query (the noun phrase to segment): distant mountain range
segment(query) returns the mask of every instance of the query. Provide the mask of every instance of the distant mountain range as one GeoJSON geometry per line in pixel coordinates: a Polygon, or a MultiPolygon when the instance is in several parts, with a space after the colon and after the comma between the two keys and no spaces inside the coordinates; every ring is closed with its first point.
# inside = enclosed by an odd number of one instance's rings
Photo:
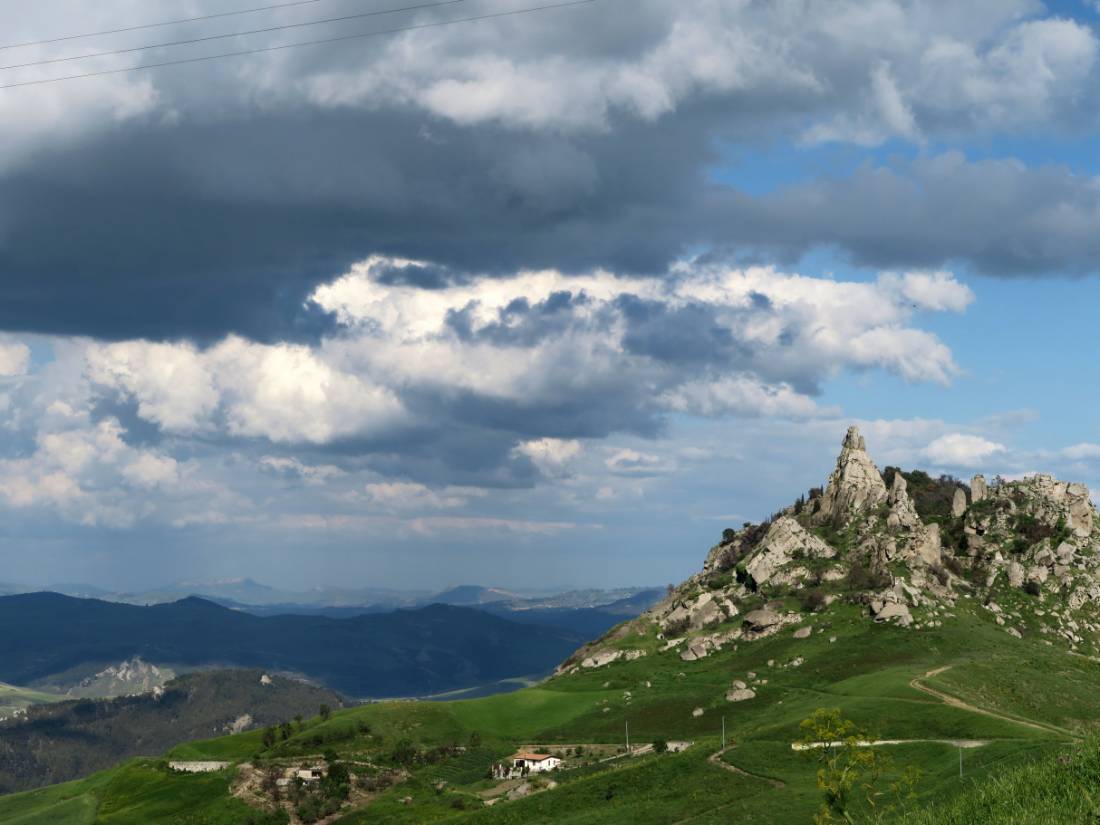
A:
{"type": "Polygon", "coordinates": [[[52,592],[78,598],[87,598],[138,605],[164,604],[195,596],[236,608],[264,608],[265,615],[274,615],[278,612],[302,612],[302,609],[343,608],[367,612],[378,612],[437,604],[473,607],[508,603],[517,609],[538,608],[594,608],[607,605],[654,589],[643,587],[575,590],[562,592],[515,590],[469,584],[453,587],[440,592],[383,588],[340,588],[326,587],[303,591],[282,590],[245,578],[215,580],[186,580],[164,587],[135,592],[115,591],[84,583],[55,583],[41,588],[0,582],[0,596],[40,592],[52,592]]]}
{"type": "MultiPolygon", "coordinates": [[[[28,686],[52,686],[51,678],[91,664],[105,666],[139,656],[146,662],[183,669],[199,667],[257,667],[306,676],[356,698],[429,695],[524,675],[546,673],[590,636],[582,631],[527,622],[521,624],[481,610],[444,605],[343,618],[301,615],[259,617],[193,597],[172,603],[145,607],[43,593],[0,597],[0,682],[28,686]]],[[[614,623],[617,617],[605,616],[602,621],[614,623]]]]}

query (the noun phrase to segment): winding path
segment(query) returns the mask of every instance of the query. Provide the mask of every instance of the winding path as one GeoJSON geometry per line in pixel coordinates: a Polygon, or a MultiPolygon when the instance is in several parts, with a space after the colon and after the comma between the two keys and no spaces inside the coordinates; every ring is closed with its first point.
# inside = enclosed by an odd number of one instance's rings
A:
{"type": "MultiPolygon", "coordinates": [[[[737,747],[736,743],[727,746],[708,756],[707,762],[722,769],[735,774],[764,782],[776,789],[785,788],[785,783],[780,780],[749,772],[723,761],[722,757],[728,752],[737,747]]],[[[739,799],[695,814],[685,819],[675,821],[672,825],[686,825],[705,816],[709,816],[727,808],[740,804],[743,800],[739,799]]]]}
{"type": "Polygon", "coordinates": [[[1062,737],[1078,738],[1071,732],[1054,725],[1020,718],[972,705],[955,696],[948,694],[924,684],[921,680],[932,678],[950,669],[952,665],[948,665],[929,670],[922,676],[913,678],[909,683],[912,688],[935,698],[949,706],[997,719],[1062,737]]]}
{"type": "Polygon", "coordinates": [[[741,769],[734,765],[725,762],[721,759],[726,753],[736,748],[737,744],[731,744],[724,748],[719,750],[708,757],[708,762],[732,773],[766,782],[776,789],[780,789],[785,787],[785,783],[781,780],[775,779],[741,769]]]}

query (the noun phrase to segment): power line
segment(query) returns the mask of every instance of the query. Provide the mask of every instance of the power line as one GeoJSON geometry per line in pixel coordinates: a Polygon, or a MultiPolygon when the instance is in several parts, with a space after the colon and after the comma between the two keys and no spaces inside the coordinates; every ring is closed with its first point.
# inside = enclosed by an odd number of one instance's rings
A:
{"type": "Polygon", "coordinates": [[[232,33],[200,36],[192,38],[133,47],[54,58],[1,66],[0,71],[24,68],[139,52],[154,49],[188,45],[245,36],[347,21],[458,4],[466,0],[438,0],[402,7],[358,13],[309,21],[277,25],[232,33]]]}
{"type": "Polygon", "coordinates": [[[442,21],[435,21],[394,28],[270,46],[197,57],[180,59],[57,77],[19,82],[0,85],[0,90],[118,74],[251,55],[393,34],[456,24],[482,21],[492,19],[531,14],[549,10],[592,4],[600,0],[567,0],[569,1],[442,21]]]}
{"type": "Polygon", "coordinates": [[[282,9],[316,4],[323,0],[293,0],[293,1],[233,11],[223,12],[173,20],[136,25],[94,32],[68,35],[27,42],[0,45],[0,50],[4,50],[69,41],[176,25],[282,9]]]}

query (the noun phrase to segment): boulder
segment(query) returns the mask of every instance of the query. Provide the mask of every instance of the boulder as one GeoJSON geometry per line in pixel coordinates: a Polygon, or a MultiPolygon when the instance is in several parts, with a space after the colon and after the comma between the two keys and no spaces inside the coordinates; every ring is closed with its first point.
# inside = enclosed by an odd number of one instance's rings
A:
{"type": "Polygon", "coordinates": [[[692,714],[693,718],[698,718],[704,716],[704,709],[699,707],[698,707],[693,710],[692,714]]]}
{"type": "Polygon", "coordinates": [[[971,501],[976,504],[986,498],[988,490],[985,478],[982,474],[976,474],[971,481],[971,501]]]}
{"type": "Polygon", "coordinates": [[[1068,484],[1066,491],[1066,500],[1068,512],[1067,526],[1074,531],[1075,535],[1082,538],[1088,537],[1092,533],[1093,515],[1094,509],[1090,499],[1088,488],[1085,484],[1068,484]]]}
{"type": "Polygon", "coordinates": [[[887,526],[892,529],[904,528],[911,529],[920,525],[921,521],[919,515],[907,493],[907,482],[899,471],[894,476],[888,499],[890,506],[890,511],[887,517],[887,526]]]}
{"type": "Polygon", "coordinates": [[[942,563],[942,550],[940,528],[938,524],[933,523],[929,525],[921,525],[913,539],[912,554],[926,565],[938,565],[942,563]]]}
{"type": "Polygon", "coordinates": [[[601,650],[582,660],[581,667],[587,669],[598,668],[619,660],[624,655],[622,650],[601,650]]]}
{"type": "Polygon", "coordinates": [[[759,631],[767,629],[782,623],[783,619],[778,613],[767,609],[759,609],[748,612],[743,618],[743,623],[755,631],[759,631]]]}
{"type": "Polygon", "coordinates": [[[906,605],[893,602],[885,602],[881,608],[875,612],[874,619],[877,622],[884,622],[892,620],[896,620],[899,625],[903,626],[907,626],[912,623],[912,618],[908,608],[906,605]]]}
{"type": "Polygon", "coordinates": [[[955,518],[959,518],[965,514],[967,507],[967,500],[965,491],[961,487],[957,487],[954,493],[952,508],[952,514],[955,518]]]}
{"type": "Polygon", "coordinates": [[[807,626],[798,629],[794,631],[793,636],[796,639],[804,639],[809,637],[812,633],[812,627],[807,626]]]}
{"type": "Polygon", "coordinates": [[[1074,545],[1068,542],[1062,542],[1055,551],[1055,554],[1062,565],[1069,565],[1072,561],[1077,549],[1074,545]]]}
{"type": "Polygon", "coordinates": [[[695,661],[708,656],[711,650],[711,646],[703,640],[689,645],[687,649],[681,652],[680,657],[683,661],[695,661]]]}
{"type": "Polygon", "coordinates": [[[732,702],[740,702],[753,699],[756,695],[754,691],[747,688],[732,690],[726,693],[726,700],[732,702]]]}
{"type": "Polygon", "coordinates": [[[1036,565],[1031,567],[1028,573],[1028,579],[1035,581],[1040,584],[1044,584],[1047,580],[1049,576],[1049,572],[1046,566],[1042,565],[1036,565]]]}
{"type": "Polygon", "coordinates": [[[1025,571],[1022,565],[1016,561],[1012,561],[1008,566],[1007,575],[1010,586],[1018,588],[1023,586],[1025,579],[1025,571]]]}
{"type": "MultiPolygon", "coordinates": [[[[796,554],[816,558],[833,558],[836,554],[836,550],[816,536],[808,532],[791,516],[782,516],[771,525],[746,565],[746,570],[759,585],[771,580],[786,565],[792,562],[796,554]]],[[[806,575],[809,571],[803,570],[802,575],[806,575]]]]}
{"type": "Polygon", "coordinates": [[[747,688],[747,684],[741,680],[734,680],[731,685],[731,690],[743,690],[747,688]]]}

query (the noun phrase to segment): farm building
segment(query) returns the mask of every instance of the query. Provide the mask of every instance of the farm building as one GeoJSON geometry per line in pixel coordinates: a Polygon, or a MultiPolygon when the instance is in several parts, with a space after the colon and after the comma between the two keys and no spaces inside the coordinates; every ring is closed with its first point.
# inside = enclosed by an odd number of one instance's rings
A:
{"type": "Polygon", "coordinates": [[[512,756],[505,762],[493,766],[493,775],[497,778],[509,778],[526,775],[532,773],[544,773],[558,769],[561,765],[561,760],[551,755],[527,752],[518,752],[512,756]]]}

